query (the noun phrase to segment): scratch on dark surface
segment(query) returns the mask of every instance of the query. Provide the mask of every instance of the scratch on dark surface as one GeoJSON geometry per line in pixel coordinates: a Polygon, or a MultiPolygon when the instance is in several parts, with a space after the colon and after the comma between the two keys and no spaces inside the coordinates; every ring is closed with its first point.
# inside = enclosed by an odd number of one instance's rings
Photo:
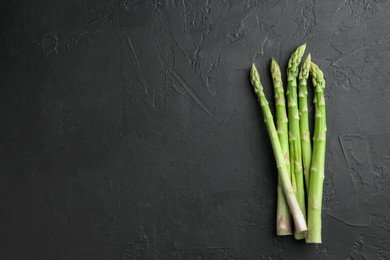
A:
{"type": "Polygon", "coordinates": [[[278,26],[280,21],[284,16],[283,16],[285,12],[287,4],[288,4],[288,0],[286,0],[281,13],[276,23],[275,27],[276,27],[278,26]]]}
{"type": "MultiPolygon", "coordinates": [[[[343,69],[339,69],[334,72],[334,79],[336,80],[337,84],[341,86],[347,91],[351,91],[351,86],[350,88],[351,83],[348,77],[347,78],[347,73],[342,70],[343,69]]],[[[335,65],[331,65],[337,68],[339,68],[339,67],[335,65]]]]}
{"type": "Polygon", "coordinates": [[[269,2],[274,4],[272,5],[267,9],[269,10],[266,9],[267,12],[269,12],[277,6],[278,6],[279,2],[283,1],[281,0],[277,0],[279,1],[271,1],[269,2]]]}
{"type": "Polygon", "coordinates": [[[332,62],[332,65],[336,65],[337,62],[346,58],[354,54],[371,46],[372,45],[371,43],[366,45],[365,45],[354,50],[348,53],[342,55],[338,58],[332,62]]]}
{"type": "Polygon", "coordinates": [[[346,221],[340,218],[335,216],[328,212],[327,211],[327,215],[340,222],[348,226],[353,227],[366,227],[370,226],[368,222],[368,224],[353,224],[346,221]]]}
{"type": "Polygon", "coordinates": [[[199,55],[201,49],[201,45],[202,45],[205,38],[205,33],[202,33],[201,36],[201,38],[195,49],[193,53],[193,57],[192,66],[196,67],[196,66],[199,62],[199,61],[201,58],[199,55]]]}
{"type": "MultiPolygon", "coordinates": [[[[336,52],[338,52],[339,55],[342,55],[343,53],[336,45],[335,47],[335,43],[332,41],[331,40],[330,45],[336,52]]],[[[325,59],[330,61],[332,59],[325,59]]]]}
{"type": "Polygon", "coordinates": [[[221,62],[221,54],[218,54],[217,58],[216,58],[215,62],[213,62],[211,63],[209,68],[207,72],[208,73],[212,72],[218,68],[221,62]]]}
{"type": "Polygon", "coordinates": [[[345,161],[345,162],[347,165],[348,166],[347,152],[346,151],[344,147],[343,138],[342,140],[343,136],[344,135],[340,135],[339,137],[339,141],[340,143],[341,149],[343,152],[344,157],[345,161]]]}
{"type": "Polygon", "coordinates": [[[341,146],[345,161],[346,165],[348,165],[348,162],[345,148],[344,147],[342,139],[342,135],[339,136],[339,141],[341,146]]]}
{"type": "Polygon", "coordinates": [[[188,29],[188,25],[186,9],[186,3],[185,5],[186,1],[184,0],[182,0],[183,9],[184,25],[184,31],[186,35],[187,39],[190,39],[188,29]]]}
{"type": "Polygon", "coordinates": [[[177,81],[184,89],[196,103],[199,107],[203,109],[207,114],[212,115],[212,114],[208,108],[203,102],[201,99],[192,89],[185,81],[177,72],[175,69],[171,69],[170,72],[174,77],[177,81]]]}
{"type": "MultiPolygon", "coordinates": [[[[43,38],[39,43],[40,46],[49,54],[57,54],[61,50],[71,50],[83,43],[92,43],[98,36],[98,32],[92,29],[92,27],[104,22],[106,19],[114,18],[118,21],[117,13],[124,9],[130,9],[138,6],[146,2],[145,0],[140,0],[136,1],[126,1],[122,4],[118,3],[120,7],[114,9],[111,5],[105,13],[90,20],[83,27],[83,29],[73,34],[69,37],[62,40],[58,39],[55,33],[51,34],[46,34],[43,38]],[[54,44],[55,48],[51,48],[54,44]]],[[[85,0],[83,3],[84,8],[86,8],[85,0]]]]}
{"type": "Polygon", "coordinates": [[[288,0],[286,0],[282,10],[281,17],[283,15],[286,9],[287,3],[288,5],[288,0]]]}
{"type": "Polygon", "coordinates": [[[213,92],[210,88],[211,81],[211,77],[210,73],[214,72],[219,66],[221,62],[221,54],[218,54],[218,55],[215,61],[210,63],[209,69],[207,71],[207,75],[205,83],[207,87],[210,94],[215,97],[216,93],[215,89],[213,92]]]}
{"type": "Polygon", "coordinates": [[[135,60],[137,65],[137,73],[139,77],[144,88],[145,93],[148,95],[148,91],[146,86],[146,82],[143,71],[141,67],[140,62],[138,58],[134,47],[130,35],[128,38],[128,43],[129,45],[135,60]]]}
{"type": "Polygon", "coordinates": [[[182,53],[184,54],[187,59],[190,65],[192,61],[191,60],[189,56],[185,50],[183,48],[173,36],[171,37],[175,40],[174,41],[179,48],[182,53]]]}
{"type": "Polygon", "coordinates": [[[185,92],[184,94],[183,91],[178,87],[177,86],[174,81],[172,85],[172,86],[174,90],[180,94],[180,95],[185,96],[185,92]]]}
{"type": "Polygon", "coordinates": [[[343,135],[340,140],[341,140],[343,152],[346,158],[348,167],[350,174],[353,178],[353,180],[357,182],[359,194],[361,193],[362,185],[373,186],[372,174],[373,170],[368,156],[366,155],[370,153],[366,137],[359,135],[343,135]],[[348,149],[345,149],[347,145],[348,149]]]}
{"type": "Polygon", "coordinates": [[[261,45],[261,55],[265,54],[264,53],[264,46],[268,39],[268,35],[264,40],[262,44],[261,45]]]}
{"type": "Polygon", "coordinates": [[[110,8],[111,10],[99,16],[92,19],[87,22],[87,25],[92,25],[94,24],[102,21],[109,18],[110,17],[115,16],[117,12],[125,9],[127,10],[138,6],[147,1],[145,0],[138,0],[134,1],[124,1],[124,3],[118,8],[110,8]]]}
{"type": "MultiPolygon", "coordinates": [[[[349,167],[347,156],[347,152],[344,146],[344,144],[342,140],[342,136],[340,134],[339,139],[339,141],[341,146],[344,157],[348,170],[348,171],[350,170],[349,167]]],[[[355,183],[352,179],[352,182],[354,187],[355,192],[357,193],[356,186],[355,187],[355,183]]],[[[352,178],[352,176],[350,177],[352,178]]]]}

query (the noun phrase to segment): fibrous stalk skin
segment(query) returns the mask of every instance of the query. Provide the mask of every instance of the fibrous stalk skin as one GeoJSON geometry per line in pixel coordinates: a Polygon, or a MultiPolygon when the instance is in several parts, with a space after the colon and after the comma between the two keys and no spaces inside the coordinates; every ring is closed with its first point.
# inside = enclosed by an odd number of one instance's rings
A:
{"type": "MultiPolygon", "coordinates": [[[[293,187],[299,204],[304,217],[306,216],[305,199],[304,179],[302,165],[300,133],[299,116],[298,106],[297,85],[298,67],[306,48],[306,44],[302,44],[292,55],[288,63],[287,74],[287,91],[288,117],[289,138],[290,156],[290,163],[292,164],[291,171],[291,175],[295,185],[293,187]]],[[[294,237],[297,239],[302,239],[305,237],[305,233],[300,233],[297,229],[294,233],[294,237]]]]}
{"type": "Polygon", "coordinates": [[[311,56],[309,52],[301,67],[299,75],[298,92],[298,106],[300,119],[299,123],[300,123],[301,149],[303,168],[303,172],[305,180],[306,194],[309,190],[309,179],[311,160],[312,153],[310,135],[309,124],[308,107],[308,103],[307,99],[308,95],[307,86],[307,80],[308,80],[311,61],[311,56]]]}
{"type": "MultiPolygon", "coordinates": [[[[276,123],[276,127],[282,151],[285,161],[289,177],[291,179],[290,172],[289,152],[288,133],[288,123],[284,93],[283,85],[280,68],[276,60],[272,58],[270,66],[271,75],[273,80],[275,104],[276,107],[275,112],[276,123]]],[[[282,185],[280,177],[278,177],[277,194],[277,200],[276,227],[277,235],[281,236],[286,235],[292,235],[292,229],[291,216],[283,190],[282,185]]]]}
{"type": "Polygon", "coordinates": [[[290,181],[285,160],[280,143],[277,132],[269,106],[268,102],[265,96],[258,72],[254,64],[252,64],[251,73],[251,82],[257,95],[258,99],[260,103],[268,133],[269,135],[275,158],[278,170],[278,174],[280,178],[285,196],[291,213],[295,224],[295,229],[299,232],[304,232],[307,228],[305,218],[303,214],[290,181]]]}
{"type": "Polygon", "coordinates": [[[313,151],[310,172],[310,179],[308,199],[308,229],[306,239],[306,243],[322,243],[321,234],[321,227],[322,223],[321,219],[323,186],[324,178],[326,144],[326,133],[327,129],[326,124],[326,111],[324,94],[325,82],[322,72],[317,65],[311,62],[310,71],[315,92],[314,96],[315,112],[315,121],[313,141],[313,151]]]}

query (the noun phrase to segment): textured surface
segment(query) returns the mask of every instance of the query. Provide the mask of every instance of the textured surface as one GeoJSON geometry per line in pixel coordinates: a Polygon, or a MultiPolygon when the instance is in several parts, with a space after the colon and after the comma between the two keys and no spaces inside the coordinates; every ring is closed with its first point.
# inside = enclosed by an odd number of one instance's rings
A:
{"type": "Polygon", "coordinates": [[[198,1],[48,0],[40,1],[6,0],[0,2],[0,63],[0,251],[1,259],[390,259],[390,115],[390,3],[386,0],[296,1],[212,0],[198,1]],[[254,61],[259,68],[268,100],[272,100],[272,87],[268,71],[270,58],[274,55],[284,71],[291,51],[305,41],[313,59],[324,71],[327,82],[328,134],[323,211],[323,245],[317,246],[275,236],[276,168],[261,112],[248,79],[250,64],[254,61]]]}

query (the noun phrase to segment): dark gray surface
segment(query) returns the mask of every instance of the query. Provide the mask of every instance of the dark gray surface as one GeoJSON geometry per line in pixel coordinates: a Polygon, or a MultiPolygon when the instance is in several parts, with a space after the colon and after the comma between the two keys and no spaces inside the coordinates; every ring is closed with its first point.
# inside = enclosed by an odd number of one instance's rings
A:
{"type": "Polygon", "coordinates": [[[235,1],[231,0],[211,1],[92,1],[23,1],[1,1],[0,98],[0,259],[390,259],[390,218],[390,116],[390,7],[388,0],[346,1],[235,1]],[[318,246],[295,241],[291,237],[277,238],[275,232],[276,168],[260,109],[248,80],[249,67],[252,61],[258,66],[269,100],[272,96],[268,66],[272,55],[279,60],[283,69],[293,49],[305,41],[314,60],[324,71],[327,82],[328,133],[326,174],[323,211],[323,244],[318,246]]]}

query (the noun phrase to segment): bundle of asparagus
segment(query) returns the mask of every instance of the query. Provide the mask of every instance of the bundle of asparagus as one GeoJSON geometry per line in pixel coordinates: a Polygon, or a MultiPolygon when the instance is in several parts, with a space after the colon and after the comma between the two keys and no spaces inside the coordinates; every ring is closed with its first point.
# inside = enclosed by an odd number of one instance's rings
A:
{"type": "Polygon", "coordinates": [[[326,114],[324,93],[325,83],[322,72],[317,65],[312,62],[309,53],[305,59],[299,71],[298,67],[306,49],[306,44],[303,44],[293,53],[288,63],[287,74],[287,112],[282,78],[280,68],[275,59],[272,59],[270,67],[275,94],[276,116],[276,127],[266,98],[263,89],[258,72],[253,63],[251,70],[251,82],[258,97],[264,117],[265,122],[271,142],[278,170],[277,203],[277,216],[276,227],[277,235],[291,235],[293,229],[290,214],[294,222],[294,238],[299,239],[306,239],[306,243],[321,243],[321,214],[325,159],[326,135],[326,114]],[[312,149],[310,139],[307,93],[307,83],[309,75],[311,75],[315,92],[313,102],[315,106],[315,123],[312,149]],[[308,206],[305,205],[305,193],[307,196],[308,206]]]}

